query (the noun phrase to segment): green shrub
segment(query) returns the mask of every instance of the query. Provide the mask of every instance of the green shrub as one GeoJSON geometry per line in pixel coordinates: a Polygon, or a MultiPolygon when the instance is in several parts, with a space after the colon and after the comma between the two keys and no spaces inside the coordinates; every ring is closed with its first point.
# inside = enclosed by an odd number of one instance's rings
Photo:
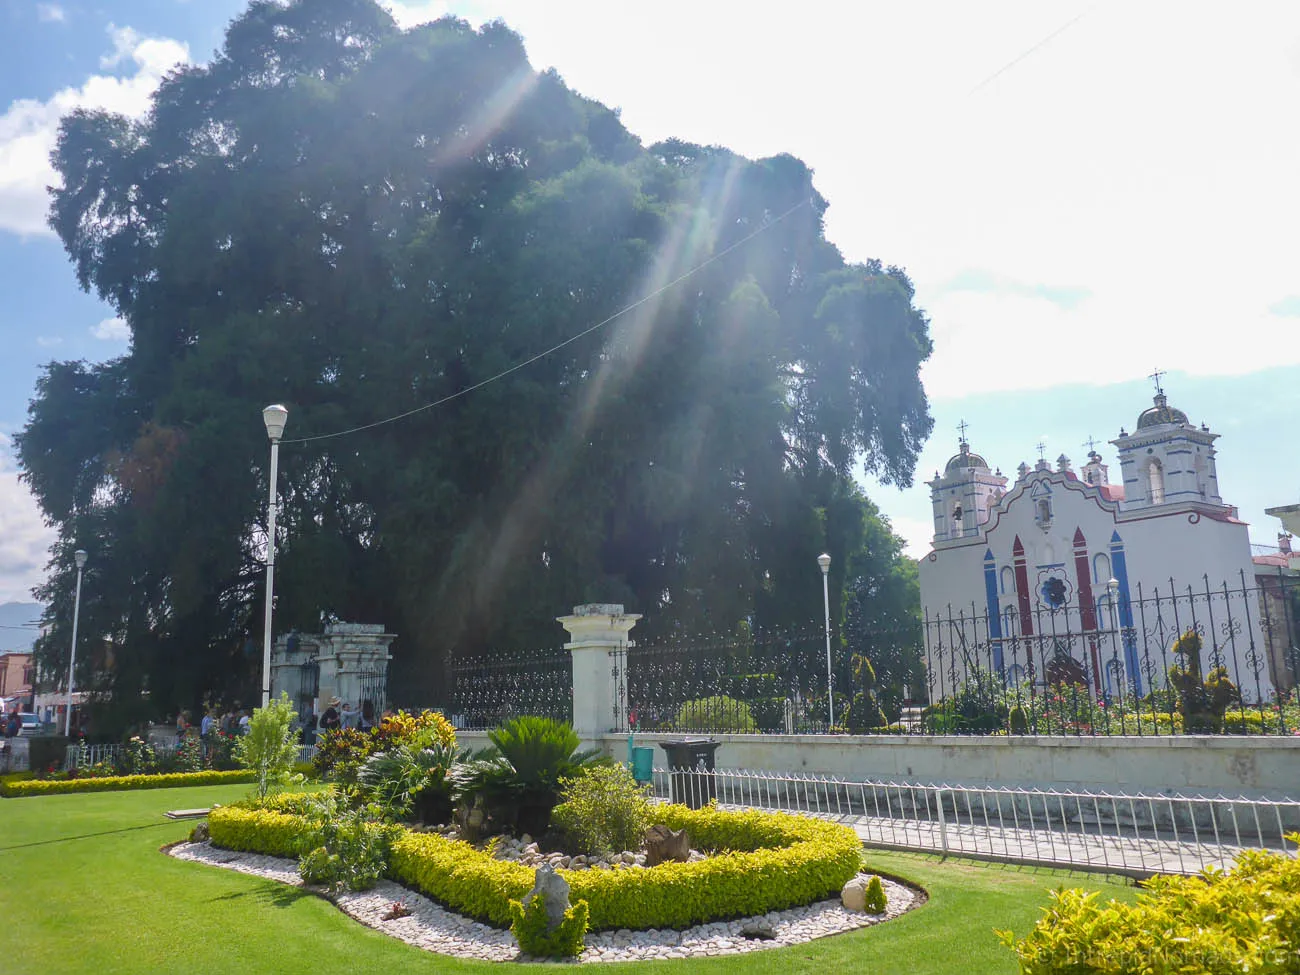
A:
{"type": "Polygon", "coordinates": [[[445,807],[445,813],[450,813],[450,783],[447,776],[458,757],[454,745],[436,744],[427,748],[415,748],[402,742],[367,758],[358,775],[358,782],[365,797],[383,807],[391,818],[408,819],[418,809],[426,814],[420,817],[427,822],[441,818],[433,812],[445,807]]]}
{"type": "Polygon", "coordinates": [[[681,705],[673,722],[676,731],[709,731],[723,733],[754,733],[757,727],[748,704],[730,697],[720,695],[711,697],[688,700],[681,705]]]}
{"type": "Polygon", "coordinates": [[[879,914],[885,912],[887,901],[881,880],[879,876],[872,876],[865,892],[864,908],[866,913],[873,914],[879,914]]]}
{"type": "Polygon", "coordinates": [[[1294,975],[1300,968],[1300,861],[1281,853],[1250,851],[1239,855],[1236,868],[1227,874],[1210,868],[1197,877],[1153,877],[1135,904],[1098,903],[1096,894],[1075,889],[1056,891],[1034,931],[1018,942],[1012,932],[998,932],[999,939],[1016,953],[1022,975],[1043,975],[1066,972],[1076,975],[1147,975],[1151,973],[1193,972],[1214,975],[1249,972],[1253,975],[1294,975]]]}
{"type": "Polygon", "coordinates": [[[469,806],[481,797],[493,819],[503,828],[539,835],[547,829],[552,809],[558,800],[561,780],[573,776],[583,768],[609,761],[596,750],[579,751],[580,739],[568,724],[545,717],[523,716],[506,722],[489,733],[492,747],[453,767],[448,775],[454,799],[469,806]]]}
{"type": "Polygon", "coordinates": [[[342,889],[361,890],[372,888],[385,871],[391,839],[397,828],[381,822],[382,811],[378,807],[348,808],[329,792],[310,795],[305,818],[308,827],[299,840],[300,855],[299,874],[308,883],[326,885],[333,893],[342,889]]]}
{"type": "Polygon", "coordinates": [[[1246,735],[1259,735],[1277,733],[1279,723],[1276,717],[1263,715],[1258,712],[1245,712],[1237,711],[1226,714],[1223,721],[1223,732],[1227,734],[1246,735]]]}
{"type": "Polygon", "coordinates": [[[31,780],[0,783],[0,796],[13,797],[89,792],[134,790],[254,782],[253,773],[241,771],[207,771],[188,773],[172,773],[94,778],[31,780]]]}
{"type": "Polygon", "coordinates": [[[583,853],[594,854],[639,849],[651,817],[650,787],[638,785],[626,767],[620,764],[593,767],[563,782],[562,801],[552,812],[552,823],[565,832],[583,853]]]}
{"type": "Polygon", "coordinates": [[[548,918],[543,897],[533,897],[525,904],[515,900],[508,901],[511,918],[511,931],[523,952],[529,956],[557,958],[576,957],[583,950],[588,921],[588,904],[584,901],[579,901],[568,908],[561,923],[552,931],[548,929],[548,918]]]}
{"type": "Polygon", "coordinates": [[[282,691],[279,699],[253,711],[247,733],[241,736],[233,748],[233,756],[240,765],[254,772],[258,796],[265,796],[272,786],[289,784],[293,779],[292,770],[297,757],[299,735],[292,727],[296,715],[287,693],[282,691]]]}
{"type": "Polygon", "coordinates": [[[304,816],[280,812],[270,809],[251,809],[234,805],[226,807],[214,807],[208,815],[209,836],[213,845],[234,850],[289,858],[298,857],[302,851],[306,838],[311,832],[311,826],[304,816]]]}

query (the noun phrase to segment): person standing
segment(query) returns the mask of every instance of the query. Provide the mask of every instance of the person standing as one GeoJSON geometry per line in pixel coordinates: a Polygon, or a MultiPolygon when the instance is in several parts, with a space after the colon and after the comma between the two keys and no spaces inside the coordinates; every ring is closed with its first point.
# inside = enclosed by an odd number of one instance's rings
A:
{"type": "Polygon", "coordinates": [[[339,710],[341,699],[334,695],[328,702],[327,708],[319,718],[319,729],[322,733],[339,729],[341,725],[341,716],[339,710]]]}
{"type": "Polygon", "coordinates": [[[351,702],[344,702],[341,711],[341,723],[343,728],[352,729],[357,729],[360,714],[359,710],[352,706],[351,702]]]}

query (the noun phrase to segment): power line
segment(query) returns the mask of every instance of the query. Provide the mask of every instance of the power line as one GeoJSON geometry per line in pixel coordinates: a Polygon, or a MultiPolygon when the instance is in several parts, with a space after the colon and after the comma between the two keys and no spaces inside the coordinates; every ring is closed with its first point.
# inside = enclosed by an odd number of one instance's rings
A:
{"type": "Polygon", "coordinates": [[[772,220],[658,288],[601,321],[541,352],[473,385],[421,406],[377,421],[332,433],[300,438],[281,440],[282,444],[305,443],[345,436],[397,421],[444,404],[490,384],[550,355],[609,324],[663,293],[772,228],[798,210],[811,204],[811,198],[796,204],[772,220]]]}
{"type": "Polygon", "coordinates": [[[968,97],[973,95],[1019,63],[1027,58],[1059,35],[1066,31],[1086,15],[1092,8],[1088,7],[1068,22],[1043,38],[979,83],[968,92],[968,97]]]}

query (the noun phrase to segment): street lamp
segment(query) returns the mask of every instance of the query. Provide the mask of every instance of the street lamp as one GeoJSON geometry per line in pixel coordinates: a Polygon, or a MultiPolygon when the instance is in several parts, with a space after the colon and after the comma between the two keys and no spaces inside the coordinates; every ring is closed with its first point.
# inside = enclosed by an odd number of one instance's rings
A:
{"type": "Polygon", "coordinates": [[[833,687],[830,627],[828,577],[831,558],[829,554],[823,553],[817,559],[823,575],[823,581],[825,620],[826,655],[827,671],[828,699],[828,710],[829,726],[834,726],[833,687]]]}
{"type": "Polygon", "coordinates": [[[77,569],[77,577],[74,604],[74,615],[68,679],[67,701],[65,719],[65,736],[70,738],[71,720],[73,700],[75,660],[79,619],[79,607],[83,570],[88,558],[87,551],[79,549],[74,552],[74,558],[77,569]]]}
{"type": "Polygon", "coordinates": [[[288,412],[284,406],[276,404],[265,407],[262,414],[267,433],[271,443],[268,506],[268,536],[267,541],[265,611],[264,616],[262,694],[262,708],[268,707],[270,699],[273,597],[277,503],[278,454],[279,444],[287,422],[288,412]]]}

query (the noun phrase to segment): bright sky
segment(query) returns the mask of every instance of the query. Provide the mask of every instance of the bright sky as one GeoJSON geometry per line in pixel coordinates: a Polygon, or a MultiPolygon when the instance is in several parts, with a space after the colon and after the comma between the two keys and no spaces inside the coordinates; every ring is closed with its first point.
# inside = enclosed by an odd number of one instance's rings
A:
{"type": "MultiPolygon", "coordinates": [[[[907,268],[931,320],[937,351],[923,373],[937,425],[918,472],[918,483],[954,453],[958,419],[968,418],[974,448],[1009,473],[1045,437],[1049,454],[1082,459],[1084,438],[1111,439],[1151,401],[1146,375],[1159,365],[1173,403],[1221,433],[1220,474],[1225,500],[1239,506],[1256,542],[1273,542],[1279,526],[1262,509],[1300,499],[1300,243],[1300,126],[1300,5],[1290,0],[1239,4],[1030,2],[858,3],[807,1],[796,6],[664,1],[640,6],[585,0],[488,0],[472,3],[403,1],[390,4],[404,26],[451,11],[478,23],[498,16],[523,34],[535,67],[555,67],[576,90],[622,110],[623,122],[647,144],[666,137],[721,144],[753,157],[789,151],[815,168],[818,188],[829,201],[828,234],[852,260],[875,257],[907,268]]],[[[243,4],[230,0],[105,0],[54,3],[0,0],[0,449],[0,600],[20,598],[40,579],[50,535],[20,484],[4,438],[21,427],[40,363],[53,358],[100,359],[125,352],[127,336],[108,308],[78,291],[71,267],[43,224],[49,153],[59,115],[78,104],[139,113],[164,70],[181,59],[206,57],[243,4]]],[[[930,534],[928,490],[870,489],[916,556],[926,551],[930,534]]]]}

